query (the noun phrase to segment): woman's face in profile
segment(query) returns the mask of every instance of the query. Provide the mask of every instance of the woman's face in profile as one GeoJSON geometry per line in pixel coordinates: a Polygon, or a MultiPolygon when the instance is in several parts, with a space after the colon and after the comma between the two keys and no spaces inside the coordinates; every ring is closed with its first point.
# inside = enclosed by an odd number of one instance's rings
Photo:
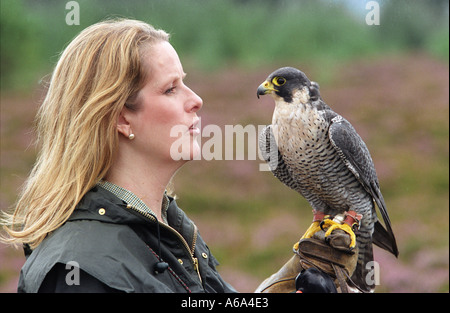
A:
{"type": "Polygon", "coordinates": [[[132,113],[131,127],[136,137],[133,144],[146,156],[157,158],[157,161],[172,162],[179,156],[184,160],[189,160],[200,154],[200,148],[195,138],[200,132],[197,124],[199,119],[196,113],[203,105],[202,99],[184,84],[183,80],[186,76],[177,53],[170,43],[164,41],[156,44],[150,48],[149,53],[144,58],[144,64],[147,68],[149,78],[144,87],[140,90],[136,99],[138,109],[132,113]]]}

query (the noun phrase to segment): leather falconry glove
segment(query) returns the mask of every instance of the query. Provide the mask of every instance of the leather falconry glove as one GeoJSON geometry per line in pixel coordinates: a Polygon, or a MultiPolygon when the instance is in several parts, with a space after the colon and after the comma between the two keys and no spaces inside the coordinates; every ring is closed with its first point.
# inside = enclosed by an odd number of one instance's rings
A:
{"type": "Polygon", "coordinates": [[[329,236],[325,238],[325,232],[322,230],[314,234],[312,238],[301,239],[298,243],[294,244],[293,250],[294,254],[287,263],[282,266],[280,270],[262,282],[255,292],[268,293],[292,293],[297,291],[295,284],[296,278],[302,271],[312,267],[316,268],[327,274],[333,279],[339,293],[340,292],[348,292],[348,282],[356,267],[358,254],[357,247],[352,250],[348,249],[351,240],[350,235],[341,230],[335,230],[329,236]]]}

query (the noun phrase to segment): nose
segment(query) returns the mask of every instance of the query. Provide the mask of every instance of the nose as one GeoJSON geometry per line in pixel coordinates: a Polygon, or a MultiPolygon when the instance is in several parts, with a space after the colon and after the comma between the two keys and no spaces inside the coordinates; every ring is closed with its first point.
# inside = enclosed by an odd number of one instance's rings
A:
{"type": "Polygon", "coordinates": [[[203,105],[203,100],[193,91],[189,88],[188,89],[190,94],[189,95],[189,99],[186,104],[186,111],[194,113],[200,110],[203,105]]]}

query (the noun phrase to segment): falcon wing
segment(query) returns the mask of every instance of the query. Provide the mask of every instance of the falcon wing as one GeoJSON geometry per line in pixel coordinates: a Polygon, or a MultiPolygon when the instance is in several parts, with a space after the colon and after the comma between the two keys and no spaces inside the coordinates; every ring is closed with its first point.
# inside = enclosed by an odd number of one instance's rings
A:
{"type": "Polygon", "coordinates": [[[381,193],[377,176],[373,162],[368,149],[364,142],[350,123],[338,114],[331,120],[331,124],[329,128],[329,137],[332,144],[346,165],[357,178],[366,190],[374,199],[379,209],[385,224],[386,229],[377,221],[375,225],[375,230],[373,236],[373,242],[383,248],[398,256],[398,251],[395,238],[391,226],[391,224],[383,197],[381,193]]]}
{"type": "Polygon", "coordinates": [[[289,172],[281,154],[278,149],[272,130],[272,126],[268,124],[262,131],[259,137],[259,147],[261,154],[263,158],[268,164],[270,169],[274,176],[280,180],[284,184],[295,191],[299,190],[297,184],[289,172]]]}

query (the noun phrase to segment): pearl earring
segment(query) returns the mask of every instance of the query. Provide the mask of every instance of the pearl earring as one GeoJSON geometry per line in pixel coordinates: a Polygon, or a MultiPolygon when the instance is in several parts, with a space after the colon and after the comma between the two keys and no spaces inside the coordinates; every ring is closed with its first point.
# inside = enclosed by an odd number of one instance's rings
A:
{"type": "Polygon", "coordinates": [[[135,137],[136,136],[132,133],[127,137],[131,140],[133,140],[135,137]]]}

